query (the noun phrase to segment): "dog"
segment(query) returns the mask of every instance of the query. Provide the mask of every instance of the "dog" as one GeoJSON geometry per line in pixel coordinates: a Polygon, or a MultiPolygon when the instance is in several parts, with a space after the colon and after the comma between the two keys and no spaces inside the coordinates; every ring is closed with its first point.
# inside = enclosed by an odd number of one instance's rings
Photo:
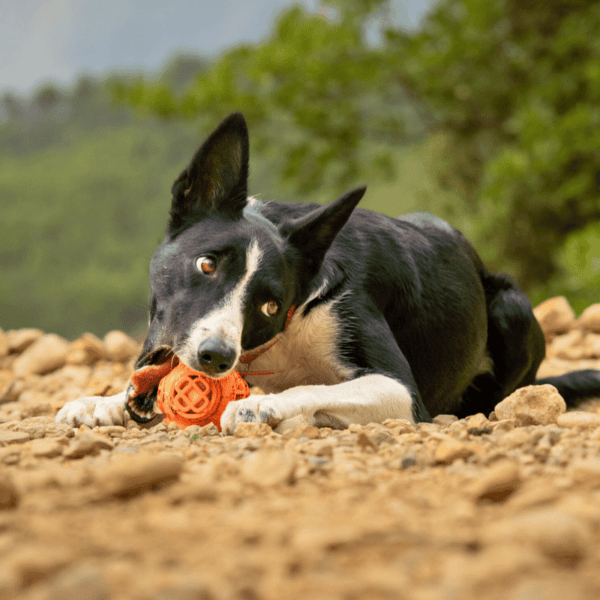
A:
{"type": "MultiPolygon", "coordinates": [[[[150,265],[150,327],[136,370],[176,357],[180,362],[217,380],[236,370],[265,393],[229,403],[221,419],[222,432],[231,434],[241,422],[266,423],[274,427],[301,414],[313,426],[339,428],[394,418],[426,423],[441,412],[462,417],[476,413],[490,413],[498,402],[518,388],[535,383],[551,383],[572,407],[583,398],[600,396],[600,371],[586,370],[536,381],[536,373],[545,353],[545,340],[526,297],[506,275],[490,273],[466,238],[450,224],[428,213],[415,213],[393,218],[356,207],[367,188],[353,189],[329,205],[262,203],[247,194],[249,143],[247,125],[241,113],[229,116],[207,139],[174,184],[166,238],[156,251],[150,265]]],[[[135,397],[130,388],[112,397],[88,397],[66,403],[55,419],[74,426],[122,424],[126,414],[141,424],[156,418],[156,389],[135,397]]]]}

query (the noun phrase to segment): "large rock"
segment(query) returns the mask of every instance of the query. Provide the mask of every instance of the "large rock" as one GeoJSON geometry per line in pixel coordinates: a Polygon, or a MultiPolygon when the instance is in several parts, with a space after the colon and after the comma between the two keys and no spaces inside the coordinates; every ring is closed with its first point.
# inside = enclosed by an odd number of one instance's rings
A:
{"type": "Polygon", "coordinates": [[[501,420],[514,418],[517,426],[536,425],[547,425],[556,423],[558,417],[567,410],[565,401],[554,386],[548,384],[527,386],[519,389],[496,405],[494,413],[501,420]]]}
{"type": "Polygon", "coordinates": [[[48,334],[41,337],[25,350],[15,361],[13,367],[13,372],[16,377],[25,377],[36,374],[44,374],[55,370],[65,365],[70,346],[69,342],[60,336],[55,334],[48,334]]]}
{"type": "Polygon", "coordinates": [[[547,339],[552,337],[557,334],[564,333],[573,327],[575,323],[575,315],[566,298],[561,296],[548,299],[533,309],[534,314],[540,325],[547,339]]]}

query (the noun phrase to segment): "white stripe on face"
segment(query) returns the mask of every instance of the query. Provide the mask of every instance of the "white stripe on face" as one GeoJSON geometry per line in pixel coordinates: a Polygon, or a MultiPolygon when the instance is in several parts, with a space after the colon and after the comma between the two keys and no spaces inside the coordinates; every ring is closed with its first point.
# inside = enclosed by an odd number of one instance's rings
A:
{"type": "MultiPolygon", "coordinates": [[[[236,364],[242,351],[242,335],[244,323],[243,317],[248,285],[253,275],[258,269],[262,256],[257,241],[253,239],[250,243],[246,255],[246,267],[244,275],[229,294],[211,311],[192,325],[190,334],[183,346],[177,353],[181,361],[194,369],[199,369],[197,353],[202,343],[209,338],[215,338],[236,349],[237,355],[233,364],[236,364]]],[[[213,376],[216,378],[223,377],[229,374],[232,370],[213,376]]]]}

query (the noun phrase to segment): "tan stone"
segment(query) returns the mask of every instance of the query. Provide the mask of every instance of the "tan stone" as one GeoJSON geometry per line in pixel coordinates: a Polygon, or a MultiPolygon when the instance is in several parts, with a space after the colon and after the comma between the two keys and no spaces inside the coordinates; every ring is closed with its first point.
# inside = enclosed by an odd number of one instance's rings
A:
{"type": "Polygon", "coordinates": [[[516,516],[507,518],[491,524],[485,534],[490,543],[494,543],[511,540],[516,542],[533,546],[560,565],[572,567],[576,565],[585,557],[589,550],[590,536],[588,529],[581,520],[569,514],[554,508],[542,507],[523,511],[516,516]]]}
{"type": "Polygon", "coordinates": [[[473,497],[478,502],[501,502],[508,498],[511,494],[519,488],[521,484],[521,479],[518,466],[512,462],[507,460],[503,460],[493,464],[487,473],[478,481],[473,490],[473,497]]]}
{"type": "Polygon", "coordinates": [[[596,333],[600,333],[600,303],[597,303],[590,306],[584,310],[576,322],[577,326],[589,331],[596,333]]]}
{"type": "Polygon", "coordinates": [[[82,337],[72,342],[67,358],[67,364],[84,365],[90,365],[106,357],[106,352],[103,341],[91,333],[84,333],[82,337]]]}
{"type": "Polygon", "coordinates": [[[533,309],[534,314],[540,325],[546,337],[565,332],[569,330],[575,323],[575,315],[566,298],[562,296],[551,298],[541,303],[533,309]]]}
{"type": "Polygon", "coordinates": [[[571,411],[559,416],[557,420],[557,424],[559,427],[572,428],[578,427],[585,428],[595,428],[600,427],[600,414],[581,411],[571,411]]]}
{"type": "Polygon", "coordinates": [[[237,424],[234,436],[238,438],[242,438],[265,437],[273,432],[272,428],[267,423],[247,423],[243,422],[237,424]]]}
{"type": "Polygon", "coordinates": [[[10,349],[9,348],[9,338],[7,334],[0,328],[0,359],[9,354],[10,349]]]}
{"type": "Polygon", "coordinates": [[[295,469],[297,460],[295,456],[286,450],[272,449],[262,449],[255,452],[245,459],[242,469],[242,476],[246,482],[265,487],[270,487],[283,484],[288,484],[293,482],[295,469]]]}
{"type": "Polygon", "coordinates": [[[70,346],[69,342],[65,339],[55,334],[48,334],[39,338],[24,351],[15,361],[13,365],[13,371],[16,377],[25,377],[36,374],[44,374],[55,370],[65,365],[67,356],[70,346]]]}
{"type": "Polygon", "coordinates": [[[596,485],[600,484],[600,457],[588,457],[590,458],[580,459],[575,461],[571,464],[570,471],[573,480],[579,483],[587,483],[592,485],[596,485]]]}
{"type": "Polygon", "coordinates": [[[449,464],[460,458],[466,459],[474,453],[474,450],[468,445],[457,440],[452,439],[448,439],[442,441],[437,447],[434,454],[434,461],[439,464],[449,464]]]}
{"type": "Polygon", "coordinates": [[[6,470],[0,470],[0,510],[7,509],[16,508],[19,503],[20,495],[11,478],[6,470]]]}
{"type": "Polygon", "coordinates": [[[107,499],[113,497],[125,499],[178,480],[184,465],[184,457],[173,454],[163,453],[156,455],[130,456],[125,455],[119,458],[118,462],[99,470],[97,475],[102,490],[99,495],[98,499],[107,499]]]}
{"type": "Polygon", "coordinates": [[[553,357],[561,358],[569,360],[578,360],[585,357],[587,353],[584,342],[585,334],[581,329],[575,329],[555,338],[550,345],[549,352],[553,357]]]}
{"type": "Polygon", "coordinates": [[[64,446],[55,440],[49,439],[36,439],[31,442],[31,449],[33,456],[40,457],[50,458],[62,455],[64,448],[64,446]]]}
{"type": "Polygon", "coordinates": [[[43,331],[38,329],[28,328],[29,329],[12,330],[7,332],[9,348],[9,351],[15,353],[20,353],[44,335],[43,331]]]}
{"type": "Polygon", "coordinates": [[[556,423],[558,416],[566,411],[566,403],[555,387],[547,385],[527,386],[519,389],[496,405],[494,412],[500,420],[514,418],[517,426],[534,425],[540,424],[545,425],[556,423]]]}

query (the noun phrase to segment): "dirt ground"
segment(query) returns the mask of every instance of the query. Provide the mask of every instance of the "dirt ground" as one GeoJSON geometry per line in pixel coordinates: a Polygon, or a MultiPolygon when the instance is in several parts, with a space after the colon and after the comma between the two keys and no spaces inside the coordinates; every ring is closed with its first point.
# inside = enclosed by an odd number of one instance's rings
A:
{"type": "MultiPolygon", "coordinates": [[[[578,411],[565,413],[561,398],[549,388],[538,387],[503,404],[491,415],[476,415],[465,420],[440,415],[433,424],[412,425],[398,419],[337,432],[300,424],[279,435],[265,425],[241,425],[234,436],[221,436],[214,426],[181,430],[175,425],[79,428],[54,423],[54,416],[64,402],[86,394],[120,392],[130,376],[137,344],[117,331],[101,340],[88,335],[72,343],[31,329],[0,334],[0,597],[4,600],[193,600],[273,600],[304,598],[312,600],[571,600],[600,598],[600,402],[592,401],[578,411]]],[[[551,342],[540,375],[556,374],[582,367],[600,368],[600,319],[575,320],[558,298],[552,306],[537,313],[551,342]]]]}

